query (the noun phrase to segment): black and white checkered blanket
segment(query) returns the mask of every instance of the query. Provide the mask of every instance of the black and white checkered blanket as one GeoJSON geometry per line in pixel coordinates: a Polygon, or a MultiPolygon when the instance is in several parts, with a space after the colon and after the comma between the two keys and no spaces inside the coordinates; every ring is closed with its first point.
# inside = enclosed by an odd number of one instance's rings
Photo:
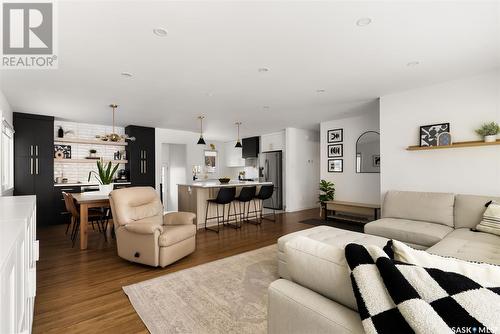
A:
{"type": "Polygon", "coordinates": [[[356,244],[348,244],[345,249],[346,258],[350,268],[353,290],[357,301],[359,313],[366,333],[473,333],[500,333],[500,287],[484,287],[466,276],[433,268],[426,268],[397,262],[389,258],[381,248],[374,246],[364,246],[356,244]]]}

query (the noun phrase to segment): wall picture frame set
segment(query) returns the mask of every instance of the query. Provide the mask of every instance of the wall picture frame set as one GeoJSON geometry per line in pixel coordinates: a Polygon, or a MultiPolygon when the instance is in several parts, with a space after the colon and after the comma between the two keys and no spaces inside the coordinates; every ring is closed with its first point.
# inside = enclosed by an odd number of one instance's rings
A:
{"type": "Polygon", "coordinates": [[[343,157],[343,128],[327,130],[327,142],[328,172],[335,173],[343,173],[343,159],[338,159],[343,157]]]}

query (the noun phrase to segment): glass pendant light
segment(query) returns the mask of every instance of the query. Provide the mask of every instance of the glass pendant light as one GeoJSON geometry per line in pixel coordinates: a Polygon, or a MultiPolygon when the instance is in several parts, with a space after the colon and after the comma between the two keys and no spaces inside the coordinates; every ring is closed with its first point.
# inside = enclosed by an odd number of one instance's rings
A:
{"type": "Polygon", "coordinates": [[[198,118],[200,121],[200,137],[197,143],[197,144],[202,145],[206,145],[206,143],[203,137],[203,119],[206,117],[202,116],[198,116],[198,118]]]}
{"type": "Polygon", "coordinates": [[[240,124],[241,126],[242,122],[237,122],[235,123],[237,126],[237,131],[238,135],[237,140],[235,147],[236,148],[242,148],[242,145],[240,139],[240,124]]]}

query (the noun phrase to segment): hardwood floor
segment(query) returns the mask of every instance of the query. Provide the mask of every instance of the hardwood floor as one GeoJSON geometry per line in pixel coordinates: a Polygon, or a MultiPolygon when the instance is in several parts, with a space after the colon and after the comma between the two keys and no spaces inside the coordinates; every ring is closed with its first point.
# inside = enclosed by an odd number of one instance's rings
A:
{"type": "Polygon", "coordinates": [[[147,330],[135,312],[121,287],[215,260],[273,244],[281,236],[291,232],[313,227],[298,222],[307,219],[318,218],[319,209],[277,215],[277,222],[264,221],[261,226],[246,224],[239,230],[225,228],[218,234],[213,232],[200,230],[197,236],[197,249],[193,254],[163,269],[134,264],[117,257],[115,240],[110,239],[106,244],[101,234],[89,232],[89,248],[81,252],[78,247],[72,248],[69,236],[64,235],[65,226],[54,226],[37,230],[40,243],[40,260],[37,265],[37,292],[33,333],[147,333],[147,330]]]}

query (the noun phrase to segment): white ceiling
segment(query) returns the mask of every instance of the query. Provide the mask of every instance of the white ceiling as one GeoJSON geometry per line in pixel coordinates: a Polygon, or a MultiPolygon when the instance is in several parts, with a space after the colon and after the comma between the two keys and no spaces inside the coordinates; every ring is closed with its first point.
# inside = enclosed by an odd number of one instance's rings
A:
{"type": "Polygon", "coordinates": [[[286,127],[317,128],[320,121],[336,118],[347,113],[372,109],[375,98],[394,92],[470,75],[500,66],[500,1],[420,1],[250,2],[69,1],[59,2],[59,70],[1,70],[1,88],[15,111],[53,115],[70,120],[107,124],[111,122],[109,104],[113,102],[120,104],[117,116],[118,125],[131,124],[198,131],[197,115],[206,115],[206,137],[215,140],[230,140],[236,136],[235,121],[242,121],[242,136],[272,132],[286,127]],[[151,32],[156,26],[168,29],[168,36],[162,39],[151,32]],[[361,27],[356,25],[357,20],[364,17],[372,18],[372,24],[361,27]],[[124,71],[133,73],[133,78],[124,78],[119,74],[124,71]],[[267,73],[258,72],[261,67],[270,68],[267,73]],[[421,62],[416,66],[406,66],[411,61],[421,62]]]}

